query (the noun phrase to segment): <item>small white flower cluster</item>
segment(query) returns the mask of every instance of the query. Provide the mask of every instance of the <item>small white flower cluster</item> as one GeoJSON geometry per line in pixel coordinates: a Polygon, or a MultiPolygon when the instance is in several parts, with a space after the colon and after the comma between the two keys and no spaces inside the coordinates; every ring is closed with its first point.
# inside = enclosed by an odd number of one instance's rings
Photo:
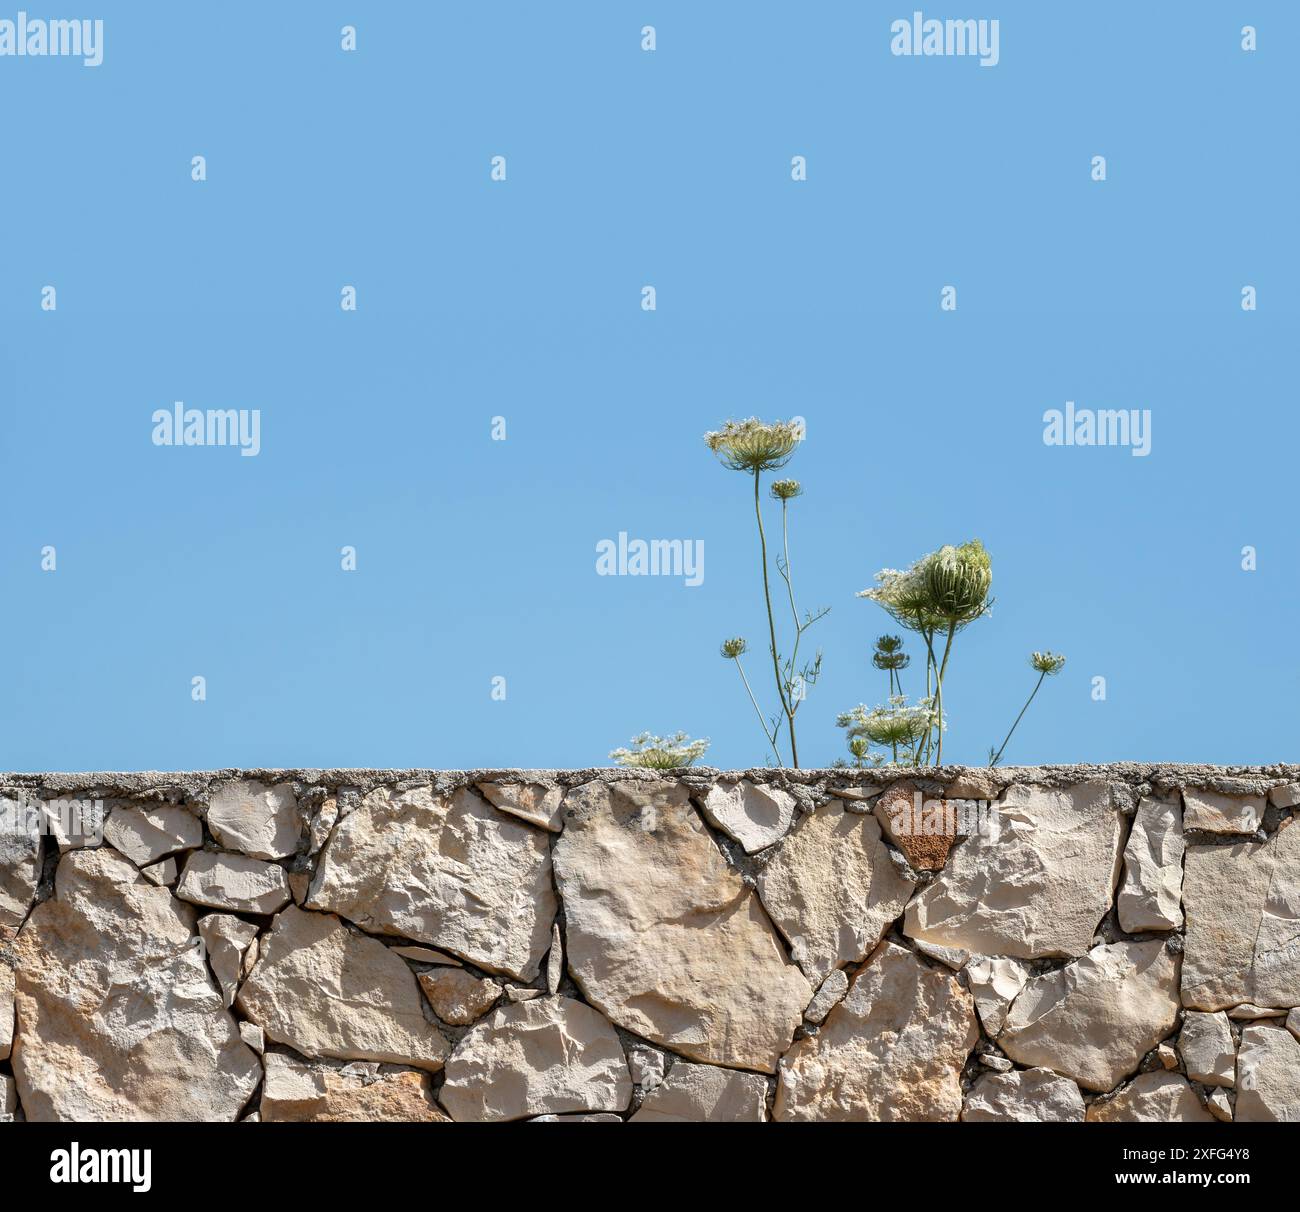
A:
{"type": "Polygon", "coordinates": [[[1031,653],[1030,663],[1035,670],[1043,674],[1051,676],[1059,672],[1066,662],[1065,656],[1048,651],[1043,652],[1035,651],[1031,653]]]}
{"type": "Polygon", "coordinates": [[[729,468],[754,473],[776,469],[784,465],[795,451],[802,436],[800,428],[793,422],[779,421],[768,423],[752,417],[742,421],[728,420],[721,430],[705,433],[704,440],[712,452],[729,468]]]}
{"type": "Polygon", "coordinates": [[[889,588],[899,577],[907,575],[907,571],[889,568],[882,568],[874,574],[874,579],[877,583],[877,587],[860,591],[855,596],[879,600],[887,593],[889,588]]]}
{"type": "Polygon", "coordinates": [[[633,738],[630,743],[631,748],[619,748],[610,752],[609,757],[621,766],[665,770],[690,766],[706,752],[709,746],[708,738],[690,740],[685,732],[680,731],[670,737],[661,737],[645,732],[633,738]]]}
{"type": "Polygon", "coordinates": [[[923,563],[931,557],[925,556],[906,571],[889,568],[880,569],[875,575],[876,587],[860,591],[854,596],[869,599],[885,606],[914,597],[920,587],[923,563]]]}
{"type": "Polygon", "coordinates": [[[933,697],[922,698],[916,704],[909,706],[905,696],[892,696],[886,704],[868,707],[864,704],[840,715],[837,720],[838,726],[846,728],[849,738],[861,737],[879,746],[910,745],[924,738],[938,722],[941,728],[946,728],[946,723],[939,720],[933,697]]]}

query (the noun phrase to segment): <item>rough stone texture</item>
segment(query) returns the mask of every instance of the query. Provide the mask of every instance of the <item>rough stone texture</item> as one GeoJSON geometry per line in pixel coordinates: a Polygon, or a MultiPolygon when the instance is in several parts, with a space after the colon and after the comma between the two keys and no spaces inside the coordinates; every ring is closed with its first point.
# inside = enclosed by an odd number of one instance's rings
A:
{"type": "Polygon", "coordinates": [[[430,1076],[420,1070],[362,1062],[317,1061],[305,1062],[284,1054],[270,1053],[265,1058],[265,1078],[260,1103],[262,1122],[380,1122],[393,1121],[448,1122],[448,1118],[433,1101],[430,1076]]]}
{"type": "Polygon", "coordinates": [[[1160,939],[1143,943],[1127,942],[1099,945],[1079,960],[1030,981],[1013,1003],[998,1042],[1004,1052],[1022,1065],[1051,1068],[1093,1091],[1108,1091],[1137,1068],[1141,1058],[1172,1030],[1178,1014],[1178,959],[1160,939]]]}
{"type": "Polygon", "coordinates": [[[657,781],[637,784],[594,783],[568,796],[564,831],[554,846],[555,873],[566,908],[566,943],[569,971],[588,1000],[625,1029],[696,1060],[772,1072],[788,1047],[813,990],[798,968],[787,962],[777,936],[756,897],[726,863],[680,784],[657,781]]]}
{"type": "Polygon", "coordinates": [[[1018,785],[1010,787],[997,807],[998,837],[976,834],[955,847],[940,875],[916,895],[906,909],[904,932],[913,938],[983,954],[1030,958],[1079,956],[1090,948],[1098,924],[1109,908],[1121,860],[1122,817],[1108,783],[1089,783],[1064,791],[1018,785]]]}
{"type": "Polygon", "coordinates": [[[1094,1102],[1088,1109],[1086,1119],[1090,1122],[1213,1122],[1214,1117],[1205,1109],[1187,1080],[1180,1075],[1163,1071],[1156,1071],[1140,1075],[1111,1098],[1094,1102]]]}
{"type": "Polygon", "coordinates": [[[839,801],[831,801],[804,818],[782,842],[758,878],[758,892],[764,908],[791,946],[792,957],[813,984],[821,983],[833,969],[862,959],[879,943],[889,925],[900,916],[915,885],[896,873],[875,817],[847,812],[839,801]]]}
{"type": "Polygon", "coordinates": [[[265,860],[281,859],[293,855],[297,847],[302,825],[292,785],[285,783],[269,787],[258,781],[232,780],[213,788],[206,817],[209,830],[224,848],[265,860]]]}
{"type": "Polygon", "coordinates": [[[398,945],[390,948],[394,954],[398,955],[405,959],[418,963],[458,967],[462,967],[462,961],[433,949],[417,946],[398,945]]]}
{"type": "Polygon", "coordinates": [[[141,874],[150,882],[158,886],[172,886],[177,882],[179,870],[175,857],[169,857],[163,861],[141,868],[141,874]]]}
{"type": "Polygon", "coordinates": [[[967,1122],[1084,1122],[1085,1108],[1082,1096],[1076,1083],[1046,1069],[1036,1068],[981,1076],[976,1082],[967,1096],[961,1118],[967,1122]]]}
{"type": "Polygon", "coordinates": [[[14,970],[4,950],[0,950],[0,1061],[8,1060],[11,1052],[14,1026],[14,1005],[15,977],[14,970]]]}
{"type": "Polygon", "coordinates": [[[259,933],[256,926],[231,915],[211,914],[199,919],[197,929],[206,949],[208,962],[223,996],[223,1003],[227,1008],[232,1005],[240,981],[257,957],[254,943],[259,933]],[[245,963],[251,949],[251,961],[245,963]]]}
{"type": "Polygon", "coordinates": [[[278,865],[239,855],[200,851],[192,854],[187,861],[175,893],[180,899],[209,908],[263,915],[274,914],[290,901],[290,893],[285,870],[278,865]]]}
{"type": "Polygon", "coordinates": [[[369,932],[402,936],[452,952],[481,967],[527,981],[535,977],[548,946],[556,905],[551,879],[551,862],[545,834],[494,809],[471,790],[462,788],[450,797],[437,796],[428,785],[400,792],[377,789],[337,825],[321,857],[306,907],[338,913],[369,932]]]}
{"type": "Polygon", "coordinates": [[[547,1115],[533,1117],[525,1122],[588,1122],[611,1123],[623,1123],[622,1117],[612,1113],[593,1113],[591,1114],[547,1115]]]}
{"type": "Polygon", "coordinates": [[[1216,1088],[1208,1092],[1205,1105],[1210,1114],[1216,1119],[1222,1122],[1232,1122],[1234,1115],[1234,1109],[1229,1095],[1224,1089],[1216,1088]]]}
{"type": "Polygon", "coordinates": [[[979,1034],[972,1000],[953,975],[927,966],[903,948],[887,941],[879,946],[856,976],[846,998],[831,1011],[818,1034],[798,1041],[782,1061],[773,1118],[780,1120],[928,1121],[957,1120],[962,1109],[961,1070],[979,1034]]]}
{"type": "Polygon", "coordinates": [[[59,860],[54,898],[38,906],[17,938],[16,1006],[19,1029],[11,1059],[26,1117],[35,1121],[190,1120],[235,1120],[261,1079],[258,1057],[242,1043],[235,1022],[224,1007],[196,943],[194,910],[141,878],[133,865],[111,849],[75,849],[59,860]]]}
{"type": "Polygon", "coordinates": [[[1236,1053],[1232,1032],[1227,1016],[1221,1012],[1213,1013],[1187,1011],[1178,1040],[1178,1046],[1188,1078],[1206,1085],[1230,1087],[1234,1084],[1236,1053]]]}
{"type": "Polygon", "coordinates": [[[1237,1081],[1236,1122],[1300,1122],[1300,1044],[1284,1027],[1256,1024],[1243,1029],[1237,1059],[1237,1081]]]}
{"type": "Polygon", "coordinates": [[[272,930],[261,941],[261,958],[239,991],[236,1005],[245,1016],[264,1029],[268,1039],[287,1045],[306,1056],[397,1063],[434,1071],[441,1068],[448,1052],[447,1041],[425,1015],[425,1003],[410,968],[379,941],[349,929],[337,916],[309,913],[291,905],[276,917],[272,930]]]}
{"type": "Polygon", "coordinates": [[[1124,879],[1117,898],[1118,918],[1122,929],[1130,933],[1176,929],[1182,925],[1181,899],[1185,848],[1181,815],[1175,804],[1144,798],[1138,807],[1124,854],[1124,879]]]}
{"type": "Polygon", "coordinates": [[[546,976],[547,992],[553,996],[557,993],[562,980],[564,971],[563,954],[563,946],[559,923],[552,925],[551,945],[547,958],[546,976]]]}
{"type": "Polygon", "coordinates": [[[1011,781],[1009,767],[996,770],[989,768],[968,768],[945,786],[944,792],[947,797],[955,799],[996,800],[1011,781]]]}
{"type": "Polygon", "coordinates": [[[72,800],[57,799],[44,801],[40,807],[47,834],[56,840],[60,854],[76,848],[98,847],[104,840],[104,830],[108,809],[102,799],[80,799],[72,800]]]}
{"type": "Polygon", "coordinates": [[[970,988],[980,1020],[988,1036],[996,1037],[1004,1026],[1008,1009],[1028,981],[1031,969],[1024,962],[1004,957],[977,956],[970,959],[965,968],[970,988]]]}
{"type": "Polygon", "coordinates": [[[1265,798],[1262,794],[1241,797],[1221,794],[1201,789],[1183,789],[1183,826],[1188,831],[1202,831],[1220,834],[1251,835],[1261,826],[1265,806],[1265,798]]]}
{"type": "Polygon", "coordinates": [[[746,779],[736,784],[716,783],[698,801],[701,809],[710,823],[741,844],[747,853],[753,853],[773,845],[787,833],[793,820],[796,802],[790,794],[780,789],[757,786],[746,779]]]}
{"type": "Polygon", "coordinates": [[[918,952],[945,965],[955,971],[959,971],[966,966],[971,957],[971,953],[965,949],[945,947],[918,939],[913,941],[918,952]]]}
{"type": "Polygon", "coordinates": [[[1253,1003],[1241,1003],[1227,1011],[1228,1017],[1233,1020],[1250,1021],[1265,1018],[1276,1018],[1285,1019],[1288,1013],[1287,1008],[1267,1007],[1259,1006],[1253,1003]]]}
{"type": "Polygon", "coordinates": [[[1300,781],[1284,784],[1280,784],[1271,788],[1268,794],[1270,803],[1274,806],[1280,808],[1289,808],[1300,807],[1300,781]]]}
{"type": "Polygon", "coordinates": [[[647,1096],[629,1122],[763,1122],[766,1118],[767,1081],[758,1075],[679,1061],[674,1065],[662,1083],[647,1096]]]}
{"type": "Polygon", "coordinates": [[[41,867],[41,841],[39,832],[9,825],[16,825],[0,810],[0,926],[17,926],[23,922],[35,898],[41,867]]]}
{"type": "Polygon", "coordinates": [[[848,977],[843,969],[835,969],[824,980],[806,1010],[804,1016],[806,1020],[819,1024],[824,1021],[829,1012],[846,995],[849,985],[848,977]]]}
{"type": "Polygon", "coordinates": [[[1286,822],[1268,842],[1213,846],[1188,845],[1184,881],[1186,926],[1182,997],[1185,1007],[1215,1011],[1248,1002],[1267,1007],[1291,1008],[1300,1002],[1300,830],[1293,822],[1286,822]]]}
{"type": "Polygon", "coordinates": [[[632,1082],[618,1037],[606,1019],[581,1002],[566,998],[546,998],[501,1008],[465,1035],[448,1061],[440,1100],[456,1121],[492,1121],[521,1119],[535,1115],[625,1110],[632,1097],[632,1082]]]}
{"type": "Polygon", "coordinates": [[[527,784],[510,784],[486,782],[477,784],[479,791],[498,809],[551,832],[560,832],[563,794],[562,789],[535,783],[527,784]]]}
{"type": "MultiPolygon", "coordinates": [[[[1109,766],[920,771],[904,782],[885,770],[639,771],[256,771],[0,776],[0,800],[23,807],[21,836],[0,838],[0,1119],[447,1119],[436,1071],[453,1042],[479,1052],[478,1074],[459,1090],[473,1102],[476,1084],[503,1090],[502,1116],[556,1122],[620,1122],[622,1117],[761,1115],[774,1092],[783,1118],[1079,1118],[1078,1076],[1094,1071],[1093,1119],[1295,1118],[1300,1097],[1300,832],[1300,767],[1187,767],[1124,763],[1109,766]],[[906,946],[887,940],[858,968],[864,883],[833,844],[798,869],[796,839],[843,814],[888,822],[879,846],[897,879],[948,858],[937,874],[921,871],[911,916],[927,918],[906,946]],[[705,820],[700,803],[743,785],[795,808],[800,825],[753,854],[705,820]],[[796,940],[833,958],[815,997],[763,906],[756,886],[770,865],[790,866],[827,898],[782,918],[796,940]],[[1252,837],[1191,831],[1179,926],[1176,863],[1168,850],[1179,816],[1153,808],[1189,793],[1191,801],[1270,804],[1252,837]],[[883,809],[919,793],[938,815],[940,847],[929,853],[883,809]],[[307,904],[324,883],[355,899],[356,924],[307,904]],[[1000,795],[998,836],[960,800],[1000,795]],[[531,965],[526,975],[480,965],[496,945],[531,965]],[[583,1014],[597,1021],[610,1069],[593,1062],[583,1014]],[[538,818],[532,822],[479,798],[476,785],[509,788],[496,798],[538,818]],[[586,1109],[603,1080],[617,1109],[586,1109]],[[585,1107],[531,1114],[552,1095],[585,1107]],[[1111,877],[1122,848],[1130,859],[1118,897],[1111,877]],[[554,847],[564,901],[555,899],[547,863],[554,847]],[[582,1003],[601,996],[624,1032],[582,1003]],[[27,831],[37,811],[49,821],[49,840],[27,831]],[[1182,952],[1181,1022],[1171,1004],[1182,952]],[[422,985],[454,1021],[443,1028],[422,985]],[[108,811],[117,845],[98,835],[108,811]],[[341,835],[361,859],[355,878],[341,835]],[[518,1029],[488,1031],[503,1016],[518,1029]]],[[[879,930],[894,941],[909,917],[901,901],[879,930]]]]}
{"type": "Polygon", "coordinates": [[[665,1079],[666,1059],[664,1052],[648,1047],[633,1047],[628,1050],[627,1055],[629,1069],[634,1086],[646,1093],[656,1088],[665,1079]]]}
{"type": "Polygon", "coordinates": [[[329,796],[323,802],[311,822],[308,841],[308,853],[313,856],[319,853],[326,843],[339,817],[339,804],[336,796],[329,796]]]}
{"type": "Polygon", "coordinates": [[[147,866],[173,853],[200,847],[203,842],[202,825],[196,816],[186,809],[172,805],[157,805],[144,808],[120,805],[111,810],[105,822],[104,831],[105,841],[140,867],[147,866]]]}
{"type": "MultiPolygon", "coordinates": [[[[204,800],[215,782],[236,777],[272,783],[295,782],[305,789],[355,789],[363,794],[377,787],[433,782],[450,790],[483,782],[542,782],[570,788],[595,780],[612,784],[654,781],[660,775],[642,769],[601,767],[584,769],[475,769],[453,770],[378,768],[259,768],[246,770],[10,773],[2,779],[12,789],[37,789],[46,797],[81,795],[112,796],[149,796],[164,792],[204,800]]],[[[1276,784],[1300,780],[1300,764],[1260,766],[1222,766],[1186,763],[1117,762],[1024,766],[976,767],[948,766],[932,772],[935,783],[947,785],[947,795],[963,798],[992,798],[992,792],[975,789],[977,785],[1004,787],[1015,783],[1062,789],[1093,781],[1108,781],[1136,788],[1146,783],[1164,798],[1186,787],[1202,788],[1233,795],[1265,794],[1276,784]]],[[[746,777],[755,782],[823,791],[852,789],[869,796],[898,781],[897,772],[886,769],[809,768],[774,772],[769,767],[730,772],[695,766],[688,775],[698,786],[719,780],[735,781],[746,777]]]]}
{"type": "Polygon", "coordinates": [[[917,870],[935,871],[942,868],[956,839],[955,817],[945,799],[923,795],[913,782],[904,781],[888,789],[874,802],[873,813],[888,837],[903,852],[911,866],[917,870]]]}
{"type": "Polygon", "coordinates": [[[418,978],[420,986],[438,1018],[450,1025],[464,1026],[473,1023],[494,1006],[501,996],[503,988],[496,982],[486,978],[478,978],[460,968],[443,968],[439,970],[421,973],[418,978]]]}

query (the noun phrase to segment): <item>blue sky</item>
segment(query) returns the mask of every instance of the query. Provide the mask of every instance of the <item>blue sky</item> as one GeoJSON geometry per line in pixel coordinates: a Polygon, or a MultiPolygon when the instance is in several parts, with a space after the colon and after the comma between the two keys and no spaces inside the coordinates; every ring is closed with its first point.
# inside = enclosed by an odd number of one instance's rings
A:
{"type": "MultiPolygon", "coordinates": [[[[1295,4],[957,4],[926,16],[999,18],[1001,62],[891,56],[889,23],[917,5],[612,3],[466,4],[144,6],[101,2],[104,63],[0,57],[0,104],[7,116],[0,204],[0,573],[4,594],[0,767],[18,770],[254,766],[571,766],[596,764],[640,730],[710,736],[712,765],[763,764],[764,742],[719,640],[745,634],[752,682],[762,696],[763,616],[749,483],[716,463],[700,439],[729,416],[805,417],[808,436],[786,471],[804,483],[792,535],[801,606],[832,608],[805,640],[822,644],[826,671],[799,714],[804,765],[827,764],[844,752],[835,714],[887,690],[868,656],[887,618],[853,593],[938,545],[980,536],[993,556],[995,612],[960,637],[948,675],[946,758],[981,762],[1033,687],[1027,652],[1051,647],[1069,656],[1016,733],[1006,761],[1169,760],[1264,762],[1297,758],[1296,306],[1295,4]],[[193,408],[260,409],[262,451],[154,446],[151,415],[178,400],[193,408]],[[1070,400],[1080,408],[1150,409],[1152,451],[1044,445],[1042,413],[1070,400]],[[705,581],[596,575],[596,543],[619,535],[704,541],[705,581]],[[1259,50],[1240,50],[1245,23],[1259,27],[1259,50]],[[957,311],[939,310],[943,286],[957,287],[957,311]],[[347,22],[358,26],[357,51],[338,45],[347,22]],[[356,286],[357,311],[339,309],[342,286],[356,286]],[[192,156],[207,157],[207,181],[191,181],[192,156]],[[357,571],[340,570],[342,546],[357,548],[357,571]],[[807,181],[791,181],[793,155],[806,156],[807,181]]],[[[30,0],[31,16],[75,14],[30,0]]]]}

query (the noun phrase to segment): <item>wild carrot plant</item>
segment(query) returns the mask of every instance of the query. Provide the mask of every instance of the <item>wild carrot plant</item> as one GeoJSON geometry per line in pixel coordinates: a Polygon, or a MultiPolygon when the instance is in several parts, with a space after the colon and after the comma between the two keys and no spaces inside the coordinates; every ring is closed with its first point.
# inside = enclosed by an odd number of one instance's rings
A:
{"type": "Polygon", "coordinates": [[[781,550],[769,561],[768,540],[763,517],[762,474],[782,468],[794,453],[803,434],[795,423],[780,421],[768,423],[752,418],[742,421],[729,421],[719,430],[705,434],[705,442],[725,467],[752,476],[764,601],[769,629],[769,650],[779,710],[767,718],[758,703],[740,661],[746,642],[740,637],[723,642],[721,650],[723,657],[734,661],[778,765],[782,765],[782,728],[793,768],[800,767],[795,718],[809,688],[820,676],[822,655],[820,649],[812,660],[799,665],[799,650],[803,635],[829,608],[799,616],[790,559],[789,532],[789,504],[803,494],[798,480],[780,478],[770,486],[770,496],[781,505],[781,550]],[[792,621],[790,656],[784,658],[778,642],[777,613],[773,603],[770,561],[784,584],[792,621]]]}
{"type": "Polygon", "coordinates": [[[1034,651],[1030,657],[1030,666],[1038,672],[1039,676],[1024,706],[1018,714],[1001,746],[995,751],[990,747],[990,766],[997,766],[1015,730],[1037,693],[1046,677],[1057,675],[1065,663],[1066,657],[1049,651],[1042,652],[1034,651]]]}

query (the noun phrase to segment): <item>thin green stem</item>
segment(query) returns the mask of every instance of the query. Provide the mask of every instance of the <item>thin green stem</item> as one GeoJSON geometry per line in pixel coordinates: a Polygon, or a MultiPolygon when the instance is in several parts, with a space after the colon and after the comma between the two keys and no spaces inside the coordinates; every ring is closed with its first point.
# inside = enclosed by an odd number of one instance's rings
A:
{"type": "Polygon", "coordinates": [[[782,534],[784,561],[783,579],[786,585],[795,628],[793,646],[788,668],[791,688],[790,695],[790,715],[792,724],[794,713],[798,710],[799,702],[793,695],[793,679],[796,675],[798,651],[803,629],[800,624],[793,589],[788,542],[788,501],[782,497],[782,534]]]}
{"type": "Polygon", "coordinates": [[[785,569],[783,576],[787,587],[790,605],[797,636],[800,629],[799,617],[793,592],[791,567],[789,554],[788,537],[788,503],[783,497],[782,502],[782,534],[785,569]]]}
{"type": "MultiPolygon", "coordinates": [[[[933,647],[933,629],[923,629],[922,634],[926,644],[927,652],[926,685],[926,698],[930,700],[932,693],[932,674],[937,668],[933,647]]],[[[933,724],[925,737],[924,752],[925,764],[929,765],[929,758],[933,741],[933,724]]],[[[917,753],[917,766],[921,765],[922,748],[918,744],[917,753]]]]}
{"type": "Polygon", "coordinates": [[[1046,673],[1042,672],[1032,692],[1017,717],[998,751],[991,761],[989,766],[996,766],[1011,737],[1045,679],[1046,673]]]}
{"type": "Polygon", "coordinates": [[[793,724],[793,713],[790,709],[781,676],[776,641],[774,615],[771,601],[765,532],[761,515],[760,473],[756,470],[754,474],[754,500],[756,517],[760,539],[760,551],[765,601],[769,623],[770,645],[774,674],[779,700],[788,722],[793,768],[798,769],[797,748],[793,724]]]}
{"type": "MultiPolygon", "coordinates": [[[[891,665],[887,670],[889,681],[889,693],[891,702],[895,695],[895,684],[896,672],[891,665]]],[[[897,742],[893,741],[891,744],[893,764],[897,765],[898,758],[897,747],[897,742]]]]}
{"type": "Polygon", "coordinates": [[[742,680],[744,687],[760,721],[760,725],[768,742],[772,746],[773,752],[779,767],[783,765],[779,752],[776,747],[774,735],[769,733],[766,721],[749,684],[738,655],[733,658],[742,680]]]}
{"type": "Polygon", "coordinates": [[[943,723],[943,681],[955,631],[955,623],[950,623],[948,629],[942,660],[937,674],[936,697],[938,736],[936,759],[936,765],[942,765],[943,723]]]}

